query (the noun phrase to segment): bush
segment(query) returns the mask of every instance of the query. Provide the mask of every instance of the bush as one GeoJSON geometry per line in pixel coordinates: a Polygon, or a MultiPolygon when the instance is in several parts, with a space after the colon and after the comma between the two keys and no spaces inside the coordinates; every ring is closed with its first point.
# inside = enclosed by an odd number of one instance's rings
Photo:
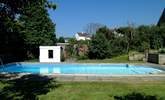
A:
{"type": "Polygon", "coordinates": [[[81,56],[77,56],[78,61],[79,60],[83,60],[88,59],[88,56],[86,55],[79,55],[81,56]]]}
{"type": "Polygon", "coordinates": [[[132,92],[132,93],[122,96],[114,96],[114,99],[117,100],[157,100],[159,99],[155,96],[151,95],[145,95],[141,93],[132,92]]]}
{"type": "Polygon", "coordinates": [[[160,49],[159,52],[159,53],[164,54],[165,54],[165,47],[164,49],[160,49]]]}
{"type": "Polygon", "coordinates": [[[105,59],[107,57],[108,53],[108,42],[103,34],[104,33],[95,33],[97,34],[93,37],[89,47],[89,51],[88,55],[90,59],[105,59]]]}

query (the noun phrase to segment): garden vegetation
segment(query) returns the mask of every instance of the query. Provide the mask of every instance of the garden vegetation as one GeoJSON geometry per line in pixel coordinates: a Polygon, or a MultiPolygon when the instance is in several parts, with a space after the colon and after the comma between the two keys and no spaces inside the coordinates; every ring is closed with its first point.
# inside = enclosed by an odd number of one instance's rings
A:
{"type": "Polygon", "coordinates": [[[126,54],[127,54],[131,51],[143,52],[144,53],[149,52],[149,50],[156,50],[162,52],[164,52],[165,42],[165,25],[158,26],[152,25],[140,25],[142,26],[134,27],[129,26],[125,27],[122,27],[114,29],[109,29],[109,28],[105,26],[106,27],[99,28],[95,34],[93,34],[91,41],[85,41],[87,42],[79,41],[74,40],[76,39],[71,39],[70,42],[70,46],[69,50],[71,55],[78,56],[78,58],[101,59],[110,58],[121,55],[126,54]],[[79,47],[82,45],[87,45],[88,49],[88,51],[83,54],[85,55],[79,55],[76,50],[79,50],[79,47]]]}

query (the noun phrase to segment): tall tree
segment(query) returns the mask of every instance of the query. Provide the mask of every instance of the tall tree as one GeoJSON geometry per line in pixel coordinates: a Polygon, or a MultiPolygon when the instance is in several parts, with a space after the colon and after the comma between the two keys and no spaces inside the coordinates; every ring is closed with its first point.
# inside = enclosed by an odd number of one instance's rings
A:
{"type": "Polygon", "coordinates": [[[21,14],[23,12],[22,8],[31,0],[0,0],[0,18],[4,18],[7,17],[12,19],[13,21],[15,19],[16,15],[17,14],[21,14]]]}
{"type": "MultiPolygon", "coordinates": [[[[163,36],[162,35],[164,34],[161,34],[160,29],[160,27],[155,26],[151,26],[150,31],[151,35],[150,40],[151,48],[153,49],[157,49],[162,48],[163,44],[163,36]]],[[[162,29],[161,31],[163,31],[162,29]]]]}
{"type": "Polygon", "coordinates": [[[107,40],[112,40],[110,39],[114,38],[114,36],[113,31],[108,28],[105,26],[100,28],[96,31],[99,33],[103,33],[105,37],[107,40]]]}
{"type": "Polygon", "coordinates": [[[28,1],[29,0],[0,0],[0,49],[0,55],[4,57],[7,58],[13,58],[14,56],[14,60],[18,60],[15,58],[21,58],[23,56],[24,52],[24,47],[23,49],[24,41],[20,32],[20,31],[22,28],[22,27],[17,20],[17,18],[21,13],[22,15],[23,11],[24,5],[26,5],[28,1]],[[9,57],[5,57],[6,56],[11,56],[9,57]]]}
{"type": "Polygon", "coordinates": [[[103,33],[101,33],[97,32],[96,35],[94,35],[91,41],[91,43],[89,47],[89,58],[94,59],[103,59],[107,57],[108,53],[108,42],[103,33]]]}
{"type": "Polygon", "coordinates": [[[165,25],[161,25],[163,26],[160,26],[159,31],[160,29],[161,37],[162,37],[163,47],[165,47],[165,25]]]}
{"type": "Polygon", "coordinates": [[[25,28],[23,32],[21,33],[24,33],[25,43],[27,51],[28,56],[31,57],[38,57],[39,50],[38,50],[40,45],[55,45],[56,41],[55,28],[55,26],[49,17],[47,9],[47,7],[51,7],[55,8],[56,7],[51,5],[53,4],[48,4],[47,0],[37,0],[33,1],[33,0],[31,2],[27,3],[23,10],[25,12],[23,12],[24,14],[20,16],[19,20],[23,27],[25,28]]]}
{"type": "Polygon", "coordinates": [[[127,47],[126,52],[127,50],[127,54],[131,48],[131,46],[133,42],[135,32],[133,27],[120,27],[122,28],[118,28],[117,32],[123,34],[127,44],[126,49],[127,47]]]}
{"type": "Polygon", "coordinates": [[[137,29],[136,27],[136,32],[134,37],[132,46],[134,50],[141,51],[141,52],[146,50],[150,48],[150,39],[151,37],[150,26],[146,26],[143,25],[139,26],[137,29]]]}

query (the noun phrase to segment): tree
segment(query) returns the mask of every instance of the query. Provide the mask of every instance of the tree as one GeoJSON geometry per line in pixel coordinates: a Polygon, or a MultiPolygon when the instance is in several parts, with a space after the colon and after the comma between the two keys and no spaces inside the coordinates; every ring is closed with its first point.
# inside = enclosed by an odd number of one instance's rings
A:
{"type": "Polygon", "coordinates": [[[151,35],[150,39],[151,49],[156,49],[159,50],[157,49],[162,48],[163,44],[163,39],[162,35],[160,31],[160,27],[155,26],[151,26],[150,31],[151,35]]]}
{"type": "Polygon", "coordinates": [[[96,35],[93,36],[91,42],[90,46],[89,47],[89,54],[88,52],[89,58],[94,59],[105,59],[107,57],[108,53],[108,42],[103,33],[98,33],[97,31],[96,35]]]}
{"type": "MultiPolygon", "coordinates": [[[[35,10],[38,10],[35,12],[38,13],[39,9],[33,9],[35,8],[31,6],[38,3],[38,6],[36,8],[40,6],[40,11],[43,11],[43,10],[47,13],[43,13],[43,15],[47,16],[46,19],[48,18],[50,20],[46,22],[51,22],[51,21],[48,17],[47,10],[47,8],[51,8],[55,9],[56,7],[57,6],[50,2],[49,2],[46,0],[6,0],[0,0],[0,40],[0,55],[8,56],[12,56],[10,57],[5,57],[8,58],[13,58],[14,56],[14,60],[18,58],[20,59],[21,58],[25,59],[25,58],[27,50],[29,51],[29,48],[32,48],[34,43],[27,45],[29,41],[28,41],[27,37],[32,38],[36,41],[33,36],[30,37],[29,33],[31,32],[29,27],[28,29],[27,26],[28,25],[25,25],[27,21],[28,20],[32,21],[34,22],[35,21],[25,18],[28,19],[25,21],[18,21],[19,17],[26,16],[26,17],[39,16],[36,14],[34,15],[35,10]],[[31,13],[30,11],[31,8],[31,13]],[[15,58],[16,56],[17,58],[15,58]],[[32,46],[29,46],[30,45],[32,46]]],[[[47,37],[50,39],[47,39],[44,41],[49,42],[49,40],[54,40],[54,33],[53,36],[49,36],[47,37]]],[[[52,23],[48,26],[51,26],[48,29],[49,32],[51,28],[52,33],[54,32],[54,28],[53,30],[54,24],[53,26],[52,23]]],[[[36,29],[37,24],[32,26],[30,26],[36,29]]],[[[50,31],[49,33],[51,34],[50,31]]],[[[32,17],[31,19],[33,19],[32,17]]],[[[45,21],[44,23],[46,23],[45,21]]],[[[47,30],[46,28],[45,30],[47,30]]],[[[36,51],[38,51],[37,49],[36,51]]]]}
{"type": "Polygon", "coordinates": [[[134,35],[135,33],[134,28],[130,27],[120,27],[122,28],[118,28],[117,32],[122,34],[125,36],[122,38],[125,38],[127,44],[126,49],[127,47],[126,51],[128,53],[131,48],[132,42],[133,44],[134,35]]]}
{"type": "Polygon", "coordinates": [[[66,49],[67,53],[67,56],[70,57],[74,57],[78,54],[77,45],[77,40],[75,38],[71,38],[67,41],[69,42],[69,46],[68,44],[65,49],[66,49]]]}
{"type": "Polygon", "coordinates": [[[134,35],[133,43],[132,46],[133,48],[131,49],[135,49],[134,50],[142,52],[149,49],[150,47],[150,36],[151,38],[150,26],[140,25],[142,26],[140,26],[134,30],[136,30],[136,31],[134,35]]]}
{"type": "MultiPolygon", "coordinates": [[[[25,5],[30,1],[24,0],[0,0],[0,49],[0,55],[2,55],[6,58],[11,58],[10,60],[17,61],[19,59],[17,58],[22,59],[25,53],[23,52],[25,51],[24,46],[24,40],[22,35],[20,31],[21,31],[23,27],[20,24],[17,20],[17,16],[21,14],[23,14],[23,9],[24,5],[25,5]]],[[[8,62],[9,60],[4,59],[2,60],[8,62]]]]}
{"type": "Polygon", "coordinates": [[[164,48],[165,46],[165,25],[161,25],[159,28],[159,29],[161,36],[162,40],[163,44],[162,42],[164,48]]]}
{"type": "Polygon", "coordinates": [[[112,40],[110,39],[114,38],[114,36],[113,31],[108,28],[105,26],[100,28],[96,31],[99,33],[103,33],[105,37],[107,40],[112,40]]]}
{"type": "Polygon", "coordinates": [[[46,4],[48,3],[47,0],[34,0],[36,1],[32,1],[26,5],[25,6],[23,9],[23,15],[20,15],[20,16],[19,20],[22,25],[24,28],[24,29],[22,33],[24,34],[24,38],[27,51],[28,56],[31,57],[38,57],[39,53],[38,50],[40,45],[55,45],[56,41],[55,28],[55,26],[49,17],[47,10],[47,7],[52,7],[56,8],[50,4],[46,4]]]}
{"type": "Polygon", "coordinates": [[[128,52],[126,50],[128,49],[126,48],[127,46],[126,38],[120,37],[116,37],[114,38],[110,40],[109,39],[108,50],[108,55],[107,55],[109,58],[120,55],[128,52]]]}
{"type": "Polygon", "coordinates": [[[61,43],[65,43],[65,41],[64,37],[59,37],[58,42],[61,43]]]}
{"type": "Polygon", "coordinates": [[[18,1],[14,0],[1,0],[0,3],[0,18],[3,18],[0,20],[2,20],[7,17],[13,20],[14,20],[17,14],[22,14],[23,12],[22,8],[31,0],[16,0],[18,1]]]}

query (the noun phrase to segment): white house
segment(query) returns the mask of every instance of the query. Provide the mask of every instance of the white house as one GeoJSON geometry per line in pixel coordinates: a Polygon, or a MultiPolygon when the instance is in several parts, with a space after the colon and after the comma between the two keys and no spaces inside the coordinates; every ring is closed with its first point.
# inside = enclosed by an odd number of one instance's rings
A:
{"type": "Polygon", "coordinates": [[[38,47],[40,48],[40,54],[39,58],[40,62],[61,62],[61,47],[59,46],[42,46],[38,47]]]}
{"type": "Polygon", "coordinates": [[[90,34],[82,32],[79,32],[75,34],[76,39],[77,41],[82,40],[91,40],[91,36],[92,37],[90,34]]]}

